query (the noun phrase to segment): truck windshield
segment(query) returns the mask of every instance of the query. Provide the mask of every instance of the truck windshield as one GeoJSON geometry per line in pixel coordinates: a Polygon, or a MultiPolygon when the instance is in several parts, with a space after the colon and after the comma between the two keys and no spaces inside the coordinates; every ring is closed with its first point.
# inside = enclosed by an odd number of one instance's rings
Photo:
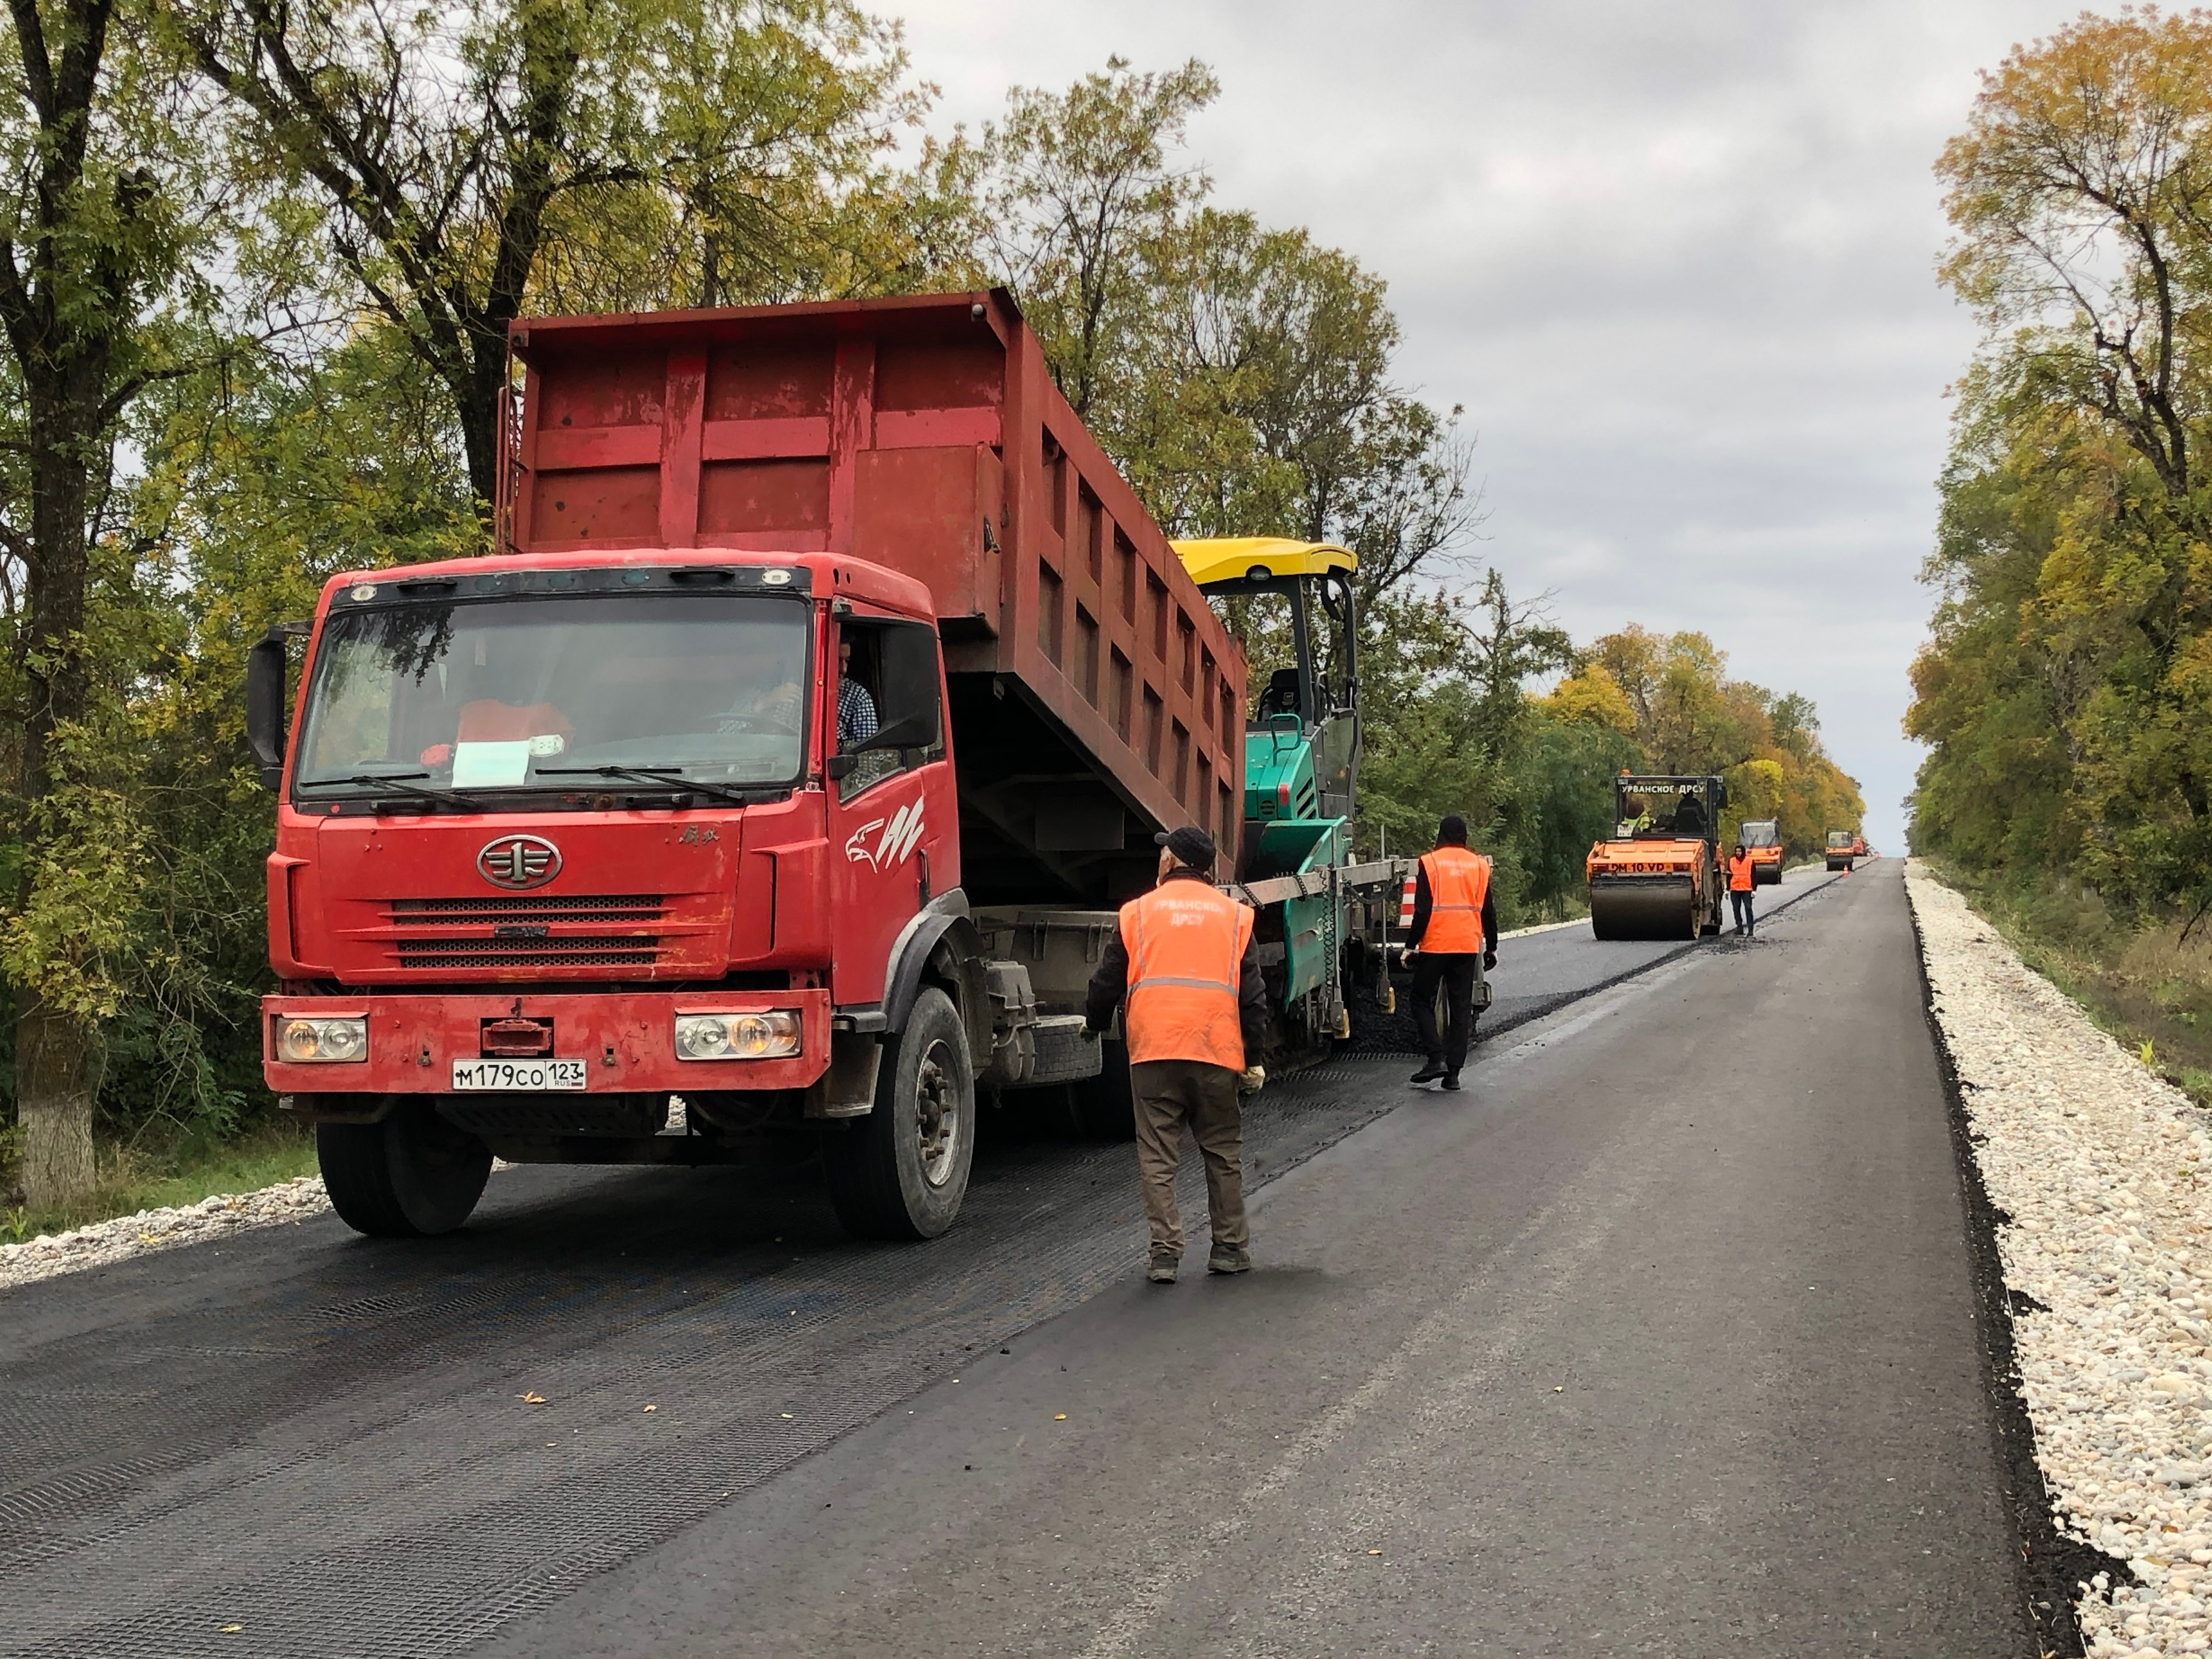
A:
{"type": "Polygon", "coordinates": [[[1774,847],[1779,845],[1778,823],[1775,821],[1746,821],[1741,826],[1739,839],[1747,848],[1774,847]]]}
{"type": "Polygon", "coordinates": [[[1826,843],[1826,847],[1832,848],[1849,848],[1852,844],[1853,837],[1850,832],[1841,831],[1832,831],[1827,833],[1826,843]]]}
{"type": "Polygon", "coordinates": [[[1622,839],[1703,839],[1710,834],[1711,823],[1704,783],[1695,780],[1623,779],[1617,781],[1617,837],[1622,839]]]}
{"type": "Polygon", "coordinates": [[[671,781],[755,787],[791,785],[803,771],[810,609],[801,601],[753,596],[641,594],[436,601],[343,612],[327,621],[307,696],[296,785],[307,789],[374,788],[354,780],[404,779],[472,793],[504,788],[575,790],[588,784],[578,773],[597,766],[670,769],[671,781]]]}

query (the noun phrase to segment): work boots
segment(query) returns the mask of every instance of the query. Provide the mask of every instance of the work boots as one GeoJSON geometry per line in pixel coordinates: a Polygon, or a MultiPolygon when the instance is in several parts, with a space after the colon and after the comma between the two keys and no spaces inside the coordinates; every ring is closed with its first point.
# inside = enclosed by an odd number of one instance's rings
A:
{"type": "Polygon", "coordinates": [[[1446,1075],[1445,1066],[1441,1059],[1433,1058],[1425,1061],[1421,1068],[1411,1077],[1410,1082],[1414,1085],[1423,1085],[1437,1080],[1446,1075]]]}
{"type": "Polygon", "coordinates": [[[1156,1247],[1151,1252],[1147,1277],[1154,1284],[1173,1284],[1177,1280],[1180,1255],[1156,1247]]]}
{"type": "Polygon", "coordinates": [[[1249,1249],[1241,1246],[1217,1243],[1212,1246],[1207,1264],[1208,1272],[1212,1273],[1231,1274],[1246,1272],[1251,1268],[1252,1263],[1249,1249]]]}

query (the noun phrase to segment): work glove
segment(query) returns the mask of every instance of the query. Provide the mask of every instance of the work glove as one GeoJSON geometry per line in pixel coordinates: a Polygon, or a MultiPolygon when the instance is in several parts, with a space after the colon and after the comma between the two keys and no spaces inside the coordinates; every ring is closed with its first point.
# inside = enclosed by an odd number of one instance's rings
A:
{"type": "Polygon", "coordinates": [[[1267,1075],[1263,1066],[1255,1064],[1245,1069],[1239,1079],[1238,1091],[1243,1097],[1256,1094],[1265,1084],[1267,1075]]]}
{"type": "Polygon", "coordinates": [[[1484,967],[1486,970],[1494,970],[1497,964],[1497,953],[1493,951],[1485,952],[1484,958],[1484,967]]]}
{"type": "Polygon", "coordinates": [[[1099,1041],[1102,1034],[1099,1030],[1092,1026],[1086,1021],[1080,1028],[1079,1035],[1081,1041],[1090,1042],[1099,1041]]]}

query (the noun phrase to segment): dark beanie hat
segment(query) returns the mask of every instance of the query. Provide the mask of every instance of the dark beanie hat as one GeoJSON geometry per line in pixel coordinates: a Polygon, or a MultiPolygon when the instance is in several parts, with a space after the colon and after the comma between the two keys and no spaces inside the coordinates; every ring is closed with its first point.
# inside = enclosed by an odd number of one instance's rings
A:
{"type": "Polygon", "coordinates": [[[1463,846],[1467,843],[1468,831],[1464,818],[1456,813],[1443,817],[1439,828],[1438,837],[1440,843],[1463,846]]]}
{"type": "Polygon", "coordinates": [[[1172,831],[1155,834],[1155,844],[1165,847],[1181,864],[1200,872],[1211,873],[1216,860],[1217,851],[1214,839],[1205,830],[1186,825],[1172,831]]]}

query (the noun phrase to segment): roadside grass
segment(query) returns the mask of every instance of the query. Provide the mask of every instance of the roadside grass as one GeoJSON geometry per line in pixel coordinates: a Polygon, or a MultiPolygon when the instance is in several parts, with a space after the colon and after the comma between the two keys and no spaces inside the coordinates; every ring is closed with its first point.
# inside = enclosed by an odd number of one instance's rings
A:
{"type": "Polygon", "coordinates": [[[2094,892],[2076,884],[2050,878],[2009,878],[1965,872],[1938,860],[1925,860],[1933,873],[1960,893],[2028,963],[2083,1008],[2092,1019],[2202,1107],[2212,1108],[2212,927],[2202,924],[2185,940],[2179,921],[2133,928],[2114,917],[2094,892]]]}
{"type": "Polygon", "coordinates": [[[188,1205],[216,1194],[247,1192],[317,1171],[313,1133],[285,1119],[264,1122],[226,1142],[190,1141],[163,1147],[109,1146],[100,1149],[98,1184],[73,1205],[35,1211],[18,1203],[0,1207],[0,1243],[21,1243],[36,1237],[149,1209],[188,1205]]]}

